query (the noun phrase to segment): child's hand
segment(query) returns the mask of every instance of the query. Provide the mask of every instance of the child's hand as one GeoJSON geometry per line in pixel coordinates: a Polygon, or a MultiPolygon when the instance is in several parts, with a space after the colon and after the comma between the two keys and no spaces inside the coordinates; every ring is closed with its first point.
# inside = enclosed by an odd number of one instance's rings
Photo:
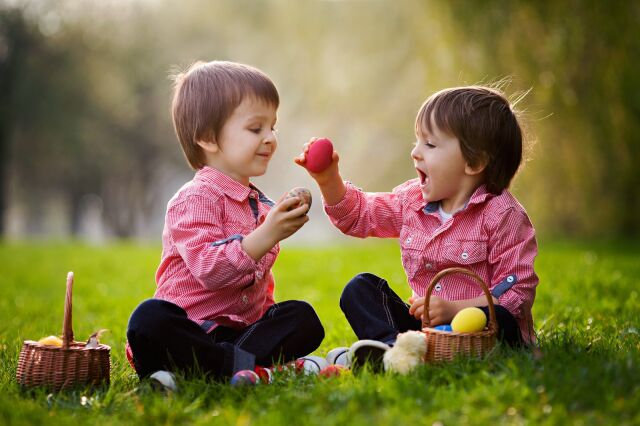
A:
{"type": "Polygon", "coordinates": [[[310,219],[306,214],[309,209],[309,205],[305,203],[298,206],[301,200],[297,197],[290,197],[292,198],[281,199],[269,212],[262,223],[252,232],[245,236],[242,241],[241,246],[250,257],[258,261],[279,242],[289,237],[303,226],[310,219]]]}
{"type": "Polygon", "coordinates": [[[289,237],[301,228],[309,219],[307,215],[310,206],[306,203],[300,204],[302,200],[298,197],[292,197],[279,200],[266,216],[264,222],[259,226],[264,228],[272,237],[275,244],[289,237]]]}
{"type": "MultiPolygon", "coordinates": [[[[429,313],[430,325],[432,326],[444,324],[449,324],[459,309],[455,301],[448,301],[436,296],[431,296],[429,303],[429,313]]],[[[408,300],[411,305],[408,312],[417,319],[421,320],[424,311],[425,297],[420,297],[416,298],[412,297],[408,300]]]]}
{"type": "Polygon", "coordinates": [[[306,157],[312,144],[320,138],[314,137],[309,142],[304,145],[303,152],[298,157],[294,158],[294,162],[300,166],[305,168],[311,177],[321,186],[329,181],[337,175],[339,177],[339,166],[338,168],[339,156],[336,150],[333,151],[330,165],[322,171],[318,173],[311,172],[306,166],[306,157]]]}

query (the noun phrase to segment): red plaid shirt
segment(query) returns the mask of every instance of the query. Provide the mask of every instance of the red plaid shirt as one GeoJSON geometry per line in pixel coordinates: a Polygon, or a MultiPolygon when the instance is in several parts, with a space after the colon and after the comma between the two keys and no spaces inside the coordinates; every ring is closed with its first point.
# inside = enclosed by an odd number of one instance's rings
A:
{"type": "MultiPolygon", "coordinates": [[[[368,237],[399,238],[403,265],[414,296],[424,296],[430,281],[438,271],[455,266],[465,267],[474,271],[489,284],[490,290],[499,303],[511,312],[517,320],[524,339],[528,342],[536,341],[531,311],[534,300],[538,278],[534,270],[534,260],[537,254],[537,247],[534,229],[524,209],[506,189],[499,195],[489,194],[484,185],[474,192],[466,207],[444,223],[441,222],[437,201],[425,205],[417,178],[396,187],[391,193],[366,193],[347,182],[347,190],[344,197],[338,204],[331,206],[325,205],[325,209],[333,224],[345,234],[362,238],[368,237]]],[[[432,294],[448,300],[458,300],[475,298],[484,294],[471,277],[453,274],[444,278],[436,285],[432,294]]]]}
{"type": "Polygon", "coordinates": [[[256,263],[241,247],[242,238],[254,230],[263,220],[273,203],[256,188],[245,186],[217,170],[209,167],[204,167],[196,172],[194,179],[182,187],[168,203],[163,234],[163,249],[161,262],[156,274],[157,289],[154,297],[169,301],[183,308],[189,317],[208,331],[219,325],[241,328],[256,322],[274,302],[274,280],[271,269],[279,252],[279,244],[273,248],[256,263]]]}

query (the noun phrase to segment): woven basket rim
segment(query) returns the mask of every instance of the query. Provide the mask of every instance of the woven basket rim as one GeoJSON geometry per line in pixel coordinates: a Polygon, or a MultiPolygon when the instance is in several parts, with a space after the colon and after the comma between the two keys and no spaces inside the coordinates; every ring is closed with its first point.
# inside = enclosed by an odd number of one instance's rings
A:
{"type": "Polygon", "coordinates": [[[442,336],[451,337],[484,337],[494,335],[496,334],[496,330],[493,330],[489,328],[485,328],[484,330],[477,332],[468,333],[460,332],[446,331],[434,329],[430,327],[423,327],[422,332],[426,334],[428,333],[442,336]]]}
{"type": "Polygon", "coordinates": [[[69,347],[67,348],[50,345],[45,345],[33,340],[25,340],[22,345],[32,346],[38,349],[48,350],[55,351],[76,351],[109,350],[112,348],[108,345],[99,343],[97,347],[89,348],[85,348],[87,342],[82,342],[76,341],[70,342],[69,347]]]}

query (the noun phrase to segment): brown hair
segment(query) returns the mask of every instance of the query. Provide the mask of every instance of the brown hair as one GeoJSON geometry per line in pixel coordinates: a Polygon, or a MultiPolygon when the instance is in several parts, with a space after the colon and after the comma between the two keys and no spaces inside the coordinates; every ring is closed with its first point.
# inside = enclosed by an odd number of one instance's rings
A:
{"type": "Polygon", "coordinates": [[[432,121],[440,130],[454,135],[459,141],[463,157],[470,166],[474,167],[483,161],[488,161],[484,171],[484,182],[489,192],[498,194],[508,187],[522,160],[523,136],[514,108],[500,90],[483,86],[468,86],[445,89],[434,94],[427,99],[419,110],[416,120],[416,132],[427,130],[432,132],[432,121]]]}
{"type": "Polygon", "coordinates": [[[247,65],[223,61],[214,61],[210,62],[195,62],[184,71],[174,76],[174,93],[171,110],[174,128],[187,160],[193,169],[200,169],[205,165],[203,153],[196,141],[212,141],[217,139],[225,123],[245,97],[252,96],[256,99],[277,107],[279,106],[279,95],[273,82],[262,71],[247,65]]]}

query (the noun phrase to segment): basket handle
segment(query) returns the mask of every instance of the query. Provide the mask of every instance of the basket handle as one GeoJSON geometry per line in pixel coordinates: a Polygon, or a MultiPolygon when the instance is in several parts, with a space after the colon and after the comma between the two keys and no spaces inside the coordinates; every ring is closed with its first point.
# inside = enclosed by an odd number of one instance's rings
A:
{"type": "Polygon", "coordinates": [[[74,276],[74,272],[68,272],[66,282],[66,293],[64,309],[63,332],[63,339],[62,349],[68,349],[70,345],[74,340],[74,337],[72,325],[72,291],[74,276]]]}
{"type": "Polygon", "coordinates": [[[472,277],[481,288],[487,298],[489,310],[489,329],[493,331],[498,331],[497,323],[493,299],[486,284],[481,277],[474,272],[468,269],[459,267],[454,267],[445,269],[436,274],[429,284],[425,297],[425,301],[422,319],[422,327],[428,327],[430,323],[429,312],[429,308],[430,298],[434,287],[441,279],[447,275],[455,273],[460,273],[472,277]]]}

